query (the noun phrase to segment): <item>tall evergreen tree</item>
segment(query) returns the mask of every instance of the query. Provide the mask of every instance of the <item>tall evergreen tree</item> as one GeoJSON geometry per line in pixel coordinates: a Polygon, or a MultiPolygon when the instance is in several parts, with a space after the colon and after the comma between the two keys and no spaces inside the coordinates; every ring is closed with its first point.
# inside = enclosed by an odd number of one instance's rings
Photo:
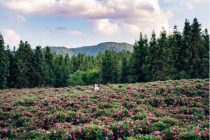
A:
{"type": "Polygon", "coordinates": [[[158,66],[157,69],[156,73],[155,74],[157,79],[155,80],[166,80],[171,79],[172,75],[172,74],[174,71],[173,62],[172,64],[173,57],[171,48],[169,46],[166,34],[166,31],[163,27],[163,31],[161,31],[160,38],[158,40],[158,44],[159,50],[158,52],[159,56],[157,60],[156,58],[156,64],[157,62],[156,66],[158,66]]]}
{"type": "Polygon", "coordinates": [[[151,40],[150,38],[149,47],[148,45],[146,52],[147,50],[147,54],[145,60],[145,64],[143,64],[142,69],[142,70],[145,75],[145,80],[148,81],[152,81],[154,77],[153,78],[156,68],[155,70],[155,65],[154,61],[158,54],[156,52],[157,46],[156,35],[153,29],[151,40]]]}
{"type": "Polygon", "coordinates": [[[15,52],[16,56],[15,54],[15,59],[17,63],[16,62],[17,74],[16,73],[17,83],[18,81],[17,86],[18,88],[22,88],[31,87],[30,82],[30,80],[32,76],[32,65],[33,51],[27,41],[24,44],[21,40],[19,46],[19,47],[16,53],[15,52]]]}
{"type": "Polygon", "coordinates": [[[204,46],[200,48],[200,57],[199,57],[201,60],[199,67],[199,74],[200,78],[205,78],[209,77],[209,61],[210,63],[209,58],[209,44],[210,40],[209,36],[208,31],[206,28],[202,36],[203,40],[202,39],[203,45],[201,46],[204,46]]]}
{"type": "Polygon", "coordinates": [[[2,36],[0,32],[0,89],[4,89],[7,88],[7,79],[9,76],[9,65],[10,67],[9,63],[10,65],[9,61],[8,54],[5,49],[3,36],[2,36]]]}
{"type": "Polygon", "coordinates": [[[123,83],[128,83],[128,72],[127,59],[125,56],[122,61],[121,71],[120,80],[121,78],[120,82],[123,83]]]}
{"type": "Polygon", "coordinates": [[[186,73],[188,78],[191,78],[191,75],[193,71],[192,62],[192,57],[193,53],[192,46],[192,42],[190,41],[192,41],[191,37],[192,39],[191,28],[190,23],[186,18],[183,32],[182,46],[181,51],[183,52],[180,57],[183,58],[183,62],[181,66],[186,73]]]}
{"type": "Polygon", "coordinates": [[[133,48],[134,58],[134,63],[133,67],[135,78],[135,82],[144,82],[145,80],[144,74],[142,70],[142,67],[145,63],[146,54],[147,44],[147,38],[143,38],[143,36],[141,32],[140,34],[140,38],[136,45],[135,44],[133,48]]]}
{"type": "Polygon", "coordinates": [[[41,48],[41,46],[37,46],[35,50],[34,51],[34,55],[32,63],[33,66],[32,67],[33,70],[30,84],[34,86],[38,86],[45,85],[46,81],[46,74],[45,63],[46,65],[45,61],[41,48]]]}
{"type": "Polygon", "coordinates": [[[52,52],[51,54],[51,50],[47,45],[45,52],[44,50],[44,55],[46,66],[46,85],[48,85],[53,86],[55,83],[56,78],[54,73],[55,69],[54,58],[52,52]]]}
{"type": "Polygon", "coordinates": [[[201,25],[198,21],[197,18],[194,18],[193,22],[191,26],[191,31],[192,39],[191,37],[192,47],[192,68],[193,66],[192,75],[191,73],[193,79],[194,78],[202,78],[199,75],[199,68],[201,63],[201,59],[200,58],[203,52],[202,51],[206,48],[203,46],[202,37],[202,32],[201,25]]]}

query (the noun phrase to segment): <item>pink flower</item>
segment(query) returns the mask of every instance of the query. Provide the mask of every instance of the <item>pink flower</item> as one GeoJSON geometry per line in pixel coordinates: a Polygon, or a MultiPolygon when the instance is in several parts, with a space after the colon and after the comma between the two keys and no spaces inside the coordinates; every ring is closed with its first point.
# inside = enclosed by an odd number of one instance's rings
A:
{"type": "Polygon", "coordinates": [[[132,132],[132,136],[136,135],[134,134],[136,133],[132,132]]]}
{"type": "Polygon", "coordinates": [[[13,132],[12,128],[11,131],[12,132],[13,132]]]}
{"type": "Polygon", "coordinates": [[[204,137],[206,137],[206,134],[203,134],[204,137]]]}
{"type": "Polygon", "coordinates": [[[135,122],[131,122],[131,125],[135,124],[133,123],[135,122]]]}
{"type": "Polygon", "coordinates": [[[178,135],[174,135],[173,138],[175,139],[177,136],[178,135]]]}
{"type": "Polygon", "coordinates": [[[7,129],[4,129],[4,132],[7,133],[7,129]]]}
{"type": "Polygon", "coordinates": [[[201,134],[199,133],[196,134],[199,136],[201,136],[201,134]]]}
{"type": "Polygon", "coordinates": [[[103,132],[107,133],[109,131],[106,129],[104,129],[103,132]]]}
{"type": "Polygon", "coordinates": [[[104,110],[100,109],[100,113],[101,112],[104,110]]]}
{"type": "Polygon", "coordinates": [[[201,120],[198,120],[199,123],[201,120]]]}
{"type": "Polygon", "coordinates": [[[108,137],[105,137],[106,140],[108,140],[108,137]]]}
{"type": "Polygon", "coordinates": [[[79,129],[78,132],[81,133],[82,131],[83,130],[79,129]]]}
{"type": "Polygon", "coordinates": [[[138,128],[141,130],[142,132],[142,128],[138,128]]]}
{"type": "Polygon", "coordinates": [[[47,131],[47,134],[51,134],[51,132],[49,131],[47,131]]]}
{"type": "Polygon", "coordinates": [[[154,131],[155,135],[160,135],[160,132],[158,131],[154,131]]]}
{"type": "Polygon", "coordinates": [[[54,134],[58,133],[56,132],[58,131],[54,130],[54,134]]]}
{"type": "Polygon", "coordinates": [[[116,126],[117,129],[121,128],[119,127],[121,126],[116,126]]]}
{"type": "Polygon", "coordinates": [[[26,133],[25,129],[23,132],[26,133]]]}
{"type": "Polygon", "coordinates": [[[130,123],[130,121],[127,121],[127,123],[130,123]]]}
{"type": "Polygon", "coordinates": [[[123,133],[123,130],[120,130],[120,133],[123,133]]]}

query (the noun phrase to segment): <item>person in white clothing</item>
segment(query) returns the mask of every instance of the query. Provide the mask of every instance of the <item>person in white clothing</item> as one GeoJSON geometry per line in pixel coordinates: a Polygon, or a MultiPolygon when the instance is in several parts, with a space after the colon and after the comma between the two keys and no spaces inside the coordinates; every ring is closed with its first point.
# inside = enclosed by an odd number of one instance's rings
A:
{"type": "Polygon", "coordinates": [[[97,84],[95,84],[95,91],[99,91],[99,88],[97,84]]]}

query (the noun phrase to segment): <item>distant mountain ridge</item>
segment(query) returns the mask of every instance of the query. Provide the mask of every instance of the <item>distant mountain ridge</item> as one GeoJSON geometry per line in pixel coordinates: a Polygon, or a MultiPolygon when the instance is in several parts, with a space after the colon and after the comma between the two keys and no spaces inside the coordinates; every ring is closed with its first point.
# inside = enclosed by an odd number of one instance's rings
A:
{"type": "Polygon", "coordinates": [[[90,56],[92,55],[97,56],[99,52],[100,52],[104,53],[106,49],[107,50],[113,50],[117,52],[119,52],[123,50],[124,50],[128,51],[127,50],[131,52],[133,51],[133,45],[126,43],[107,42],[103,42],[105,43],[101,43],[97,45],[89,46],[85,46],[76,48],[72,48],[60,47],[50,46],[51,52],[55,52],[58,56],[60,54],[64,56],[65,56],[67,52],[71,58],[74,55],[76,55],[80,53],[84,54],[84,52],[86,56],[90,55],[90,56]]]}

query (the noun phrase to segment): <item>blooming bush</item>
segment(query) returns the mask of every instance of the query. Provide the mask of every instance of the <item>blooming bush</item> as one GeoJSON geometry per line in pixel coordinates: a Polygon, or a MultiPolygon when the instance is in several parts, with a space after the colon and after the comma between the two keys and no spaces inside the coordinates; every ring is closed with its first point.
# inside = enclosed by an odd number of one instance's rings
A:
{"type": "Polygon", "coordinates": [[[24,89],[12,89],[0,90],[0,139],[50,139],[89,140],[121,140],[157,140],[164,139],[169,140],[173,139],[177,140],[182,139],[191,139],[205,140],[209,139],[209,84],[207,80],[199,79],[183,80],[174,80],[145,83],[125,84],[116,85],[114,84],[101,85],[99,92],[92,91],[92,86],[71,86],[63,88],[46,88],[24,89]]]}

